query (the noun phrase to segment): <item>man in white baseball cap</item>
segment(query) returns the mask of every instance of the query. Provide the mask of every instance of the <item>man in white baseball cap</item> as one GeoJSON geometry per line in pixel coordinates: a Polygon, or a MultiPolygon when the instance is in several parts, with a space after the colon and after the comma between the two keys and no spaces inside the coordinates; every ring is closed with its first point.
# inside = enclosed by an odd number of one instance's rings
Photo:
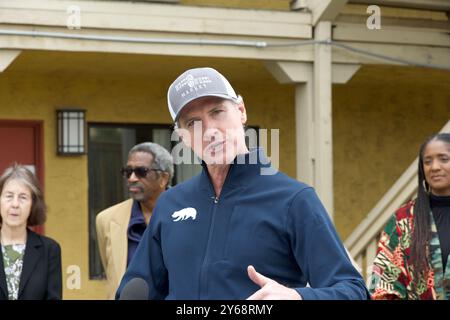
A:
{"type": "Polygon", "coordinates": [[[168,104],[170,113],[177,126],[182,140],[203,160],[201,173],[161,194],[156,206],[150,223],[123,279],[117,294],[119,296],[124,286],[135,278],[143,278],[149,287],[148,299],[226,299],[368,299],[369,295],[361,276],[354,267],[314,189],[275,170],[273,175],[261,174],[262,169],[272,167],[261,148],[248,150],[245,144],[245,133],[243,127],[247,120],[247,113],[242,99],[237,95],[228,81],[217,71],[211,68],[188,69],[173,82],[168,91],[168,104]],[[203,134],[197,144],[198,128],[203,134]]]}

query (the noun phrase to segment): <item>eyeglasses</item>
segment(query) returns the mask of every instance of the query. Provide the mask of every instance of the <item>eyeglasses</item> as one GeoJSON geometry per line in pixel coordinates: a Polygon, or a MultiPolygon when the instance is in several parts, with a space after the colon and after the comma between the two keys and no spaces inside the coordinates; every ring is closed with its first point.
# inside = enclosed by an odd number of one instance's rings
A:
{"type": "Polygon", "coordinates": [[[144,167],[134,167],[136,168],[129,167],[125,167],[121,169],[121,175],[125,178],[129,179],[134,171],[136,177],[141,178],[145,178],[150,171],[162,171],[164,170],[144,167]]]}

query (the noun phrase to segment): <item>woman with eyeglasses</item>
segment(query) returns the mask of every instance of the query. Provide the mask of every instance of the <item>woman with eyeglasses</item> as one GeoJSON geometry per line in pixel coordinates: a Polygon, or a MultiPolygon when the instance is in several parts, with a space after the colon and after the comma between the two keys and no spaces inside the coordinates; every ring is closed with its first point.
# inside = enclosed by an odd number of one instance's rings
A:
{"type": "Polygon", "coordinates": [[[0,270],[0,300],[47,300],[62,299],[61,249],[57,242],[47,237],[39,235],[27,227],[43,224],[46,218],[46,207],[41,189],[35,175],[24,166],[15,164],[5,170],[0,179],[0,209],[1,213],[0,224],[1,245],[0,270]]]}
{"type": "Polygon", "coordinates": [[[373,272],[371,277],[369,289],[373,299],[416,299],[427,300],[431,299],[450,300],[450,151],[450,133],[441,133],[433,136],[424,142],[420,149],[418,171],[418,192],[417,199],[409,202],[396,211],[382,233],[379,243],[376,257],[373,264],[373,272]]]}

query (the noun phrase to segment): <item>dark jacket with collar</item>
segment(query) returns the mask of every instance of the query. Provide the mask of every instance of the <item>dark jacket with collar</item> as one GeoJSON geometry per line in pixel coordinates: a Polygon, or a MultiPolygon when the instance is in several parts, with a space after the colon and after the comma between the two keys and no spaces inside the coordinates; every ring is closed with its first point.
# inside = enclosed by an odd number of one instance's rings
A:
{"type": "MultiPolygon", "coordinates": [[[[54,240],[44,236],[39,235],[28,229],[27,234],[27,238],[22,271],[20,280],[18,300],[45,300],[62,299],[62,282],[61,259],[61,250],[59,244],[54,240]]],[[[0,300],[8,300],[8,293],[3,261],[3,253],[0,249],[0,300]]]]}
{"type": "Polygon", "coordinates": [[[231,165],[219,198],[216,197],[205,165],[201,174],[164,192],[158,199],[151,221],[123,278],[116,296],[132,278],[142,278],[149,284],[149,299],[246,299],[260,288],[248,278],[247,266],[252,265],[262,274],[288,287],[296,289],[304,299],[368,299],[368,293],[361,276],[353,266],[323,206],[312,188],[285,175],[271,167],[261,150],[255,150],[245,155],[244,164],[240,164],[239,159],[231,165]]]}

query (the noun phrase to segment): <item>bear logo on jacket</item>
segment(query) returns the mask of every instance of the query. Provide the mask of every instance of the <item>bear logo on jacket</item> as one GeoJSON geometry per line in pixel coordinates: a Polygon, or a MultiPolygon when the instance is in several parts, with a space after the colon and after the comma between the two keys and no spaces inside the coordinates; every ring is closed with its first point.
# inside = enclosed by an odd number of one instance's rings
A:
{"type": "Polygon", "coordinates": [[[175,222],[182,220],[187,220],[188,218],[192,218],[192,220],[195,220],[196,218],[197,212],[195,208],[189,207],[174,212],[171,217],[173,218],[175,222]]]}

